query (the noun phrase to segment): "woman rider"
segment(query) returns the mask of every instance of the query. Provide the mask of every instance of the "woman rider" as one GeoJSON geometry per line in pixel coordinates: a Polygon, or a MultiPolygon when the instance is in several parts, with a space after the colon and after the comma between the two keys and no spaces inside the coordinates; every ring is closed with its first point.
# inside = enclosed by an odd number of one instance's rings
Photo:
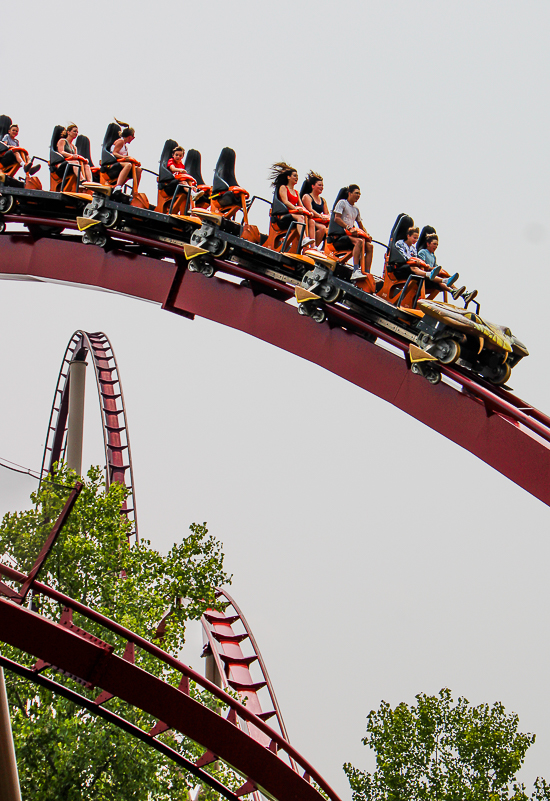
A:
{"type": "Polygon", "coordinates": [[[320,175],[310,170],[301,188],[300,195],[303,204],[305,208],[314,214],[316,219],[312,220],[313,226],[310,230],[310,235],[315,235],[316,245],[319,246],[324,239],[327,233],[330,220],[330,214],[326,200],[321,196],[324,188],[323,179],[320,175]]]}
{"type": "Polygon", "coordinates": [[[57,143],[57,150],[61,155],[65,157],[67,162],[72,165],[78,180],[79,168],[79,164],[81,168],[83,179],[87,182],[93,182],[93,176],[88,161],[72,160],[69,155],[77,156],[78,154],[74,141],[78,135],[78,126],[71,122],[62,133],[57,143]]]}
{"type": "Polygon", "coordinates": [[[307,234],[302,241],[302,247],[311,247],[315,242],[314,238],[309,235],[309,215],[304,214],[304,208],[301,203],[298,193],[295,189],[298,179],[298,174],[296,170],[285,162],[278,162],[271,165],[269,177],[279,199],[288,210],[287,214],[277,215],[277,225],[283,230],[288,229],[293,221],[304,226],[304,230],[307,234]]]}

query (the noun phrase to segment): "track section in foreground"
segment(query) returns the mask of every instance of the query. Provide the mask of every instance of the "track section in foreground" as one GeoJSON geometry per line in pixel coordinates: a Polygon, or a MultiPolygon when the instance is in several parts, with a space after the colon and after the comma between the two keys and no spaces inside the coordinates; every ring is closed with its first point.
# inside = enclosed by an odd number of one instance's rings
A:
{"type": "MultiPolygon", "coordinates": [[[[240,796],[257,790],[275,801],[321,801],[320,788],[331,801],[340,801],[337,795],[318,773],[284,738],[250,710],[223,690],[157,646],[81,603],[39,582],[34,582],[33,591],[57,601],[64,611],[58,622],[0,596],[0,640],[37,658],[36,672],[51,668],[70,674],[90,689],[97,687],[103,691],[95,700],[96,705],[101,705],[112,697],[116,697],[145,712],[158,721],[149,732],[149,736],[171,729],[202,745],[215,759],[223,760],[244,777],[244,783],[234,794],[240,796]],[[167,668],[177,672],[181,676],[178,688],[139,667],[139,651],[145,652],[167,668]],[[190,681],[221,701],[225,711],[220,715],[190,694],[190,681]],[[91,635],[82,627],[92,623],[121,639],[121,655],[95,634],[91,635]],[[267,738],[268,746],[261,743],[236,724],[239,720],[259,731],[267,738]],[[72,624],[73,614],[79,615],[79,627],[72,624]],[[292,758],[299,772],[288,763],[292,758]]],[[[28,577],[0,563],[0,573],[5,579],[21,584],[28,577]]]]}

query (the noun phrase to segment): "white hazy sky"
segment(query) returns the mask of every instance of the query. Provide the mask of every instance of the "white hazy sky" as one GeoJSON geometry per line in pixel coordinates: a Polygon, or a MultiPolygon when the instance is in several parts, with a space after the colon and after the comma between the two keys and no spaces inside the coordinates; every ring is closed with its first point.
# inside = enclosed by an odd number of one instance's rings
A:
{"type": "MultiPolygon", "coordinates": [[[[537,774],[550,778],[550,650],[547,642],[549,533],[546,507],[471,455],[390,406],[317,367],[238,332],[202,320],[188,321],[136,300],[62,286],[5,281],[0,294],[0,369],[2,373],[0,456],[38,469],[59,362],[73,330],[104,331],[111,339],[120,365],[129,416],[141,534],[164,549],[194,521],[206,521],[224,546],[234,594],[253,627],[273,679],[292,742],[346,799],[350,796],[341,766],[344,761],[371,768],[373,759],[360,743],[367,713],[384,699],[393,704],[447,686],[475,703],[498,700],[519,714],[522,730],[538,733],[521,776],[529,785],[537,774]]],[[[95,3],[22,0],[3,9],[1,110],[19,123],[21,144],[45,158],[53,126],[73,119],[91,139],[95,162],[106,125],[115,114],[137,128],[131,153],[154,170],[166,137],[201,150],[206,180],[223,145],[236,148],[238,182],[255,193],[268,196],[268,164],[284,158],[304,174],[310,167],[322,173],[330,204],[341,184],[359,182],[363,193],[359,205],[370,233],[384,241],[399,211],[437,227],[440,237],[439,261],[479,291],[483,315],[512,329],[532,351],[511,378],[515,392],[543,410],[550,410],[546,319],[549,288],[548,161],[548,3],[541,0],[467,0],[452,4],[433,0],[369,2],[252,1],[95,3]]],[[[31,482],[1,470],[1,509],[24,508],[31,482]]],[[[85,460],[102,461],[98,405],[89,391],[85,460]]],[[[188,645],[191,665],[199,667],[199,634],[188,645]]],[[[148,175],[143,184],[152,199],[156,191],[148,175]]],[[[264,210],[257,221],[266,230],[264,210]]]]}

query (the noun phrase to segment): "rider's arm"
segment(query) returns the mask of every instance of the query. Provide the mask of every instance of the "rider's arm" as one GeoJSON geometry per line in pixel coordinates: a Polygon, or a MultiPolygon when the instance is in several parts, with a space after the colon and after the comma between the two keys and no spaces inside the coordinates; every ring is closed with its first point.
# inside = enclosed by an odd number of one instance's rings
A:
{"type": "Polygon", "coordinates": [[[283,185],[279,189],[279,198],[284,205],[291,211],[296,211],[297,207],[289,201],[287,191],[287,187],[283,185]]]}
{"type": "Polygon", "coordinates": [[[334,222],[341,227],[346,230],[348,228],[347,227],[340,213],[335,212],[334,215],[334,222]]]}
{"type": "Polygon", "coordinates": [[[308,210],[312,212],[313,212],[311,197],[310,198],[309,194],[306,194],[301,198],[303,206],[308,210]]]}

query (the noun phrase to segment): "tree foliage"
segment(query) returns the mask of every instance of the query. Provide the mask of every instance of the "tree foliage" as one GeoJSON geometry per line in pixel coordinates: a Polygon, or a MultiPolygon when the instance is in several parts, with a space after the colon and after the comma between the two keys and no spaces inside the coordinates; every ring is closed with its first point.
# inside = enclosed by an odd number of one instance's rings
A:
{"type": "MultiPolygon", "coordinates": [[[[207,607],[216,605],[214,590],[231,580],[224,570],[221,544],[209,534],[205,525],[190,525],[190,533],[163,555],[147,541],[130,546],[128,542],[129,524],[119,513],[127,490],[115,483],[106,492],[101,468],[92,468],[73,510],[43,570],[40,580],[112,619],[151,641],[162,618],[170,611],[161,645],[176,657],[184,641],[186,622],[200,617],[207,607]]],[[[6,678],[23,798],[29,801],[105,801],[187,799],[187,791],[196,781],[151,748],[65,699],[7,672],[6,678]]],[[[22,572],[29,572],[77,476],[62,466],[53,480],[44,481],[39,491],[31,497],[34,507],[28,511],[5,515],[0,529],[0,557],[22,572]]],[[[157,721],[117,699],[111,699],[105,706],[146,731],[157,721]]],[[[136,664],[176,685],[182,676],[136,648],[136,664]]],[[[125,642],[82,616],[74,615],[74,623],[115,646],[121,656],[125,642]]],[[[194,762],[202,748],[168,731],[160,738],[194,762]]],[[[46,616],[58,619],[62,610],[51,599],[34,597],[34,602],[46,616]]],[[[78,683],[50,669],[50,676],[92,699],[100,690],[87,691],[78,683]]],[[[4,644],[2,654],[30,666],[35,662],[32,658],[4,644]]],[[[215,710],[223,704],[193,685],[190,693],[198,695],[215,710]]],[[[242,782],[216,764],[210,770],[234,786],[242,782]]],[[[204,799],[218,797],[206,789],[204,799]]]]}
{"type": "MultiPolygon", "coordinates": [[[[400,703],[394,710],[386,701],[368,715],[367,734],[361,741],[376,752],[376,769],[373,773],[363,772],[349,764],[343,765],[353,792],[354,801],[527,801],[525,787],[514,779],[523,762],[527,750],[534,740],[536,735],[518,732],[519,720],[515,713],[507,714],[502,703],[472,705],[463,697],[454,702],[449,689],[442,689],[438,696],[417,695],[415,704],[400,703]]],[[[532,797],[538,801],[550,798],[550,786],[542,779],[537,779],[532,797]]]]}

